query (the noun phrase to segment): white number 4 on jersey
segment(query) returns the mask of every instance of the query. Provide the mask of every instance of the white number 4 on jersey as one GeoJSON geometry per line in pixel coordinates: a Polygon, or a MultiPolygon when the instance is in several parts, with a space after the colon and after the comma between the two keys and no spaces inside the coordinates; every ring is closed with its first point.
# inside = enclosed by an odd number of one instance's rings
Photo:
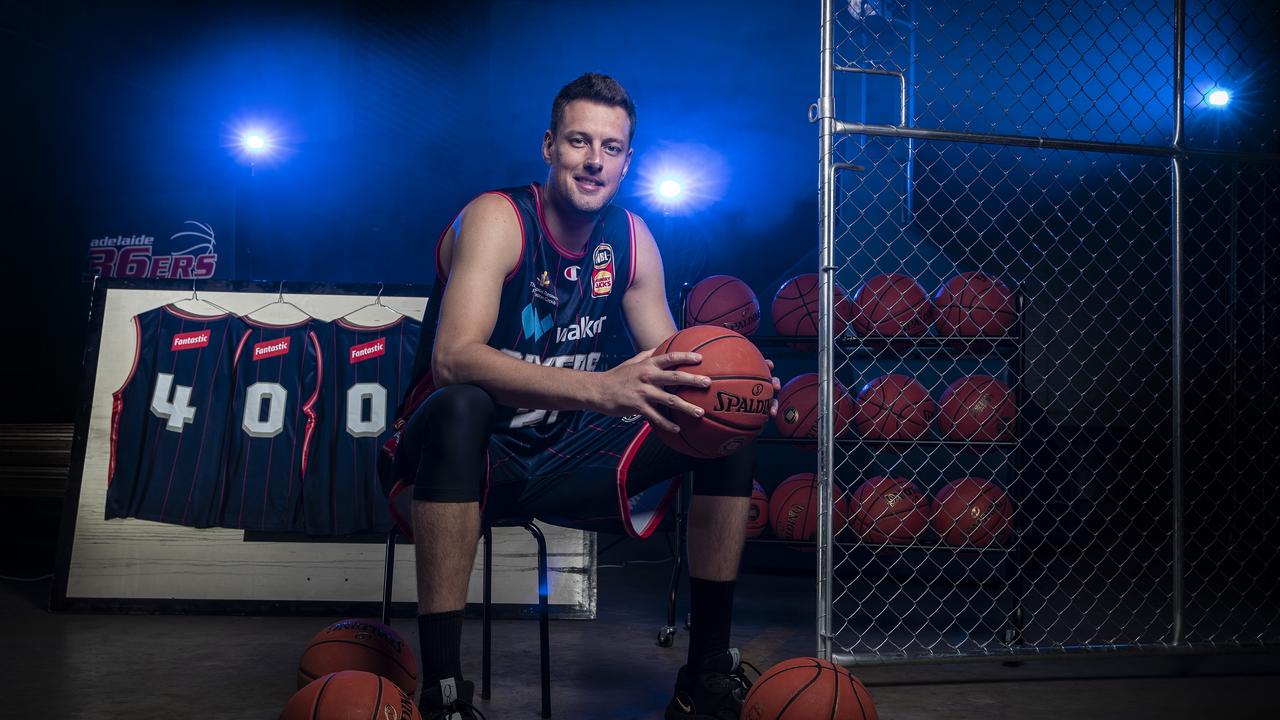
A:
{"type": "Polygon", "coordinates": [[[174,384],[173,374],[158,373],[151,403],[151,411],[158,417],[167,421],[164,429],[181,434],[185,425],[193,422],[196,409],[190,402],[192,387],[174,384]]]}

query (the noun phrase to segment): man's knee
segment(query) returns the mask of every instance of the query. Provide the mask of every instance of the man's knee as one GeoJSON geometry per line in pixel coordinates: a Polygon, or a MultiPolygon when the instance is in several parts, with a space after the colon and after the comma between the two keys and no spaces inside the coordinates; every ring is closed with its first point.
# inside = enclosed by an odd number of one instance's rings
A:
{"type": "Polygon", "coordinates": [[[738,451],[725,457],[699,461],[694,471],[693,494],[700,495],[735,497],[747,497],[751,496],[755,467],[755,443],[748,443],[738,451]]]}
{"type": "Polygon", "coordinates": [[[484,478],[484,456],[490,436],[496,405],[487,392],[475,385],[459,384],[444,387],[434,392],[411,418],[406,428],[404,450],[418,454],[413,499],[434,502],[475,502],[481,500],[484,478]]]}

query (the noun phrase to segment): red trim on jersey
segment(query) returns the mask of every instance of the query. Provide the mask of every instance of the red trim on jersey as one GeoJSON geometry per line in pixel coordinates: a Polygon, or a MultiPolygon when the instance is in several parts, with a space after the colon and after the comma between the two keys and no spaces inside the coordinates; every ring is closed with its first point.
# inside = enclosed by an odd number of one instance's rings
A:
{"type": "Polygon", "coordinates": [[[339,318],[333,322],[338,325],[347,329],[359,332],[366,331],[379,331],[397,326],[405,321],[406,317],[402,315],[385,324],[376,326],[367,326],[354,324],[348,321],[343,318],[339,318]]]}
{"type": "Polygon", "coordinates": [[[249,337],[253,334],[253,330],[250,329],[245,331],[238,343],[233,357],[232,372],[234,373],[238,366],[238,362],[244,347],[249,337]]]}
{"type": "MultiPolygon", "coordinates": [[[[504,285],[510,282],[516,275],[520,269],[523,257],[527,247],[527,240],[523,222],[518,207],[512,198],[506,194],[498,191],[490,191],[480,195],[496,195],[507,200],[516,216],[516,220],[521,232],[521,250],[515,265],[509,273],[504,277],[504,285]]],[[[446,283],[448,275],[441,264],[441,251],[445,239],[449,233],[455,226],[463,211],[459,211],[452,222],[442,231],[436,243],[434,264],[438,278],[446,283]]],[[[457,238],[456,232],[454,237],[455,243],[457,238]]]]}
{"type": "Polygon", "coordinates": [[[523,220],[517,207],[513,199],[505,193],[495,192],[485,194],[495,194],[507,200],[516,216],[516,220],[521,232],[521,250],[516,263],[512,270],[504,277],[503,285],[507,285],[518,273],[523,262],[523,258],[527,248],[527,240],[523,220]]]}
{"type": "Polygon", "coordinates": [[[304,433],[301,466],[301,479],[305,483],[311,442],[317,423],[317,417],[314,407],[318,399],[323,382],[323,356],[318,339],[314,331],[309,331],[308,335],[314,347],[317,359],[316,384],[311,396],[302,407],[302,411],[308,418],[304,433]]]}
{"type": "Polygon", "coordinates": [[[580,260],[586,256],[587,250],[585,246],[580,253],[575,253],[561,246],[550,231],[546,223],[538,183],[532,183],[531,186],[534,195],[537,218],[543,233],[552,247],[561,255],[572,260],[580,260]]]}
{"type": "Polygon", "coordinates": [[[442,280],[446,279],[446,275],[440,262],[441,254],[441,249],[443,246],[444,240],[448,233],[453,229],[462,213],[460,209],[453,219],[439,235],[434,251],[434,266],[437,273],[437,277],[442,280]]]}
{"type": "Polygon", "coordinates": [[[636,530],[633,526],[626,487],[629,468],[638,450],[652,430],[651,425],[646,420],[643,426],[625,450],[617,471],[617,492],[620,516],[626,532],[633,538],[646,539],[657,529],[682,481],[679,477],[669,481],[669,486],[664,496],[655,509],[649,523],[643,528],[636,530]]]}
{"type": "Polygon", "coordinates": [[[213,315],[199,315],[186,312],[174,306],[174,304],[163,305],[164,310],[182,319],[205,322],[219,319],[229,317],[231,313],[221,313],[213,315]]]}
{"type": "Polygon", "coordinates": [[[628,219],[630,231],[630,261],[629,276],[625,290],[629,290],[633,283],[636,271],[636,242],[635,217],[630,211],[626,211],[628,219]]]}
{"type": "Polygon", "coordinates": [[[250,326],[266,329],[290,329],[302,326],[315,318],[309,317],[305,318],[298,322],[289,324],[276,324],[259,321],[247,315],[239,317],[240,319],[250,326]]]}
{"type": "Polygon", "coordinates": [[[112,413],[108,477],[108,487],[110,487],[115,472],[120,420],[123,413],[123,393],[133,379],[139,364],[141,349],[141,329],[136,314],[130,320],[135,333],[135,347],[131,369],[123,383],[112,394],[112,413]]]}

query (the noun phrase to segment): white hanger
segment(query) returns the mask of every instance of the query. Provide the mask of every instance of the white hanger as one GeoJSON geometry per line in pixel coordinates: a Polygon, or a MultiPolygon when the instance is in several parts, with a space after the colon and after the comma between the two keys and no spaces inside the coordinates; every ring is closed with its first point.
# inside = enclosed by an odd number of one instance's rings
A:
{"type": "MultiPolygon", "coordinates": [[[[382,295],[384,287],[384,283],[379,283],[379,288],[375,300],[371,302],[356,308],[343,315],[340,319],[346,320],[351,316],[363,310],[373,307],[380,307],[395,314],[397,318],[406,317],[403,313],[385,304],[382,300],[382,295]]],[[[358,325],[363,323],[354,323],[358,325]]]]}
{"type": "Polygon", "coordinates": [[[202,303],[218,310],[223,314],[236,315],[233,312],[211,301],[198,296],[197,283],[193,278],[192,293],[191,298],[183,298],[170,304],[176,307],[181,303],[192,302],[202,303]]]}
{"type": "Polygon", "coordinates": [[[283,281],[281,281],[278,290],[278,295],[276,299],[245,314],[244,317],[252,319],[253,315],[269,307],[276,305],[285,305],[291,307],[299,312],[306,318],[312,317],[309,313],[290,301],[285,299],[283,295],[283,281]]]}

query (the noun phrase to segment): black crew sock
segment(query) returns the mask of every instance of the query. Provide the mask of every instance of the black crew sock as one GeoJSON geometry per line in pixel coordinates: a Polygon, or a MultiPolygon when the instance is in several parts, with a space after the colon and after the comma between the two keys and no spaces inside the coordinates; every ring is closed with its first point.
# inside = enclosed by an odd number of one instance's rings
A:
{"type": "Polygon", "coordinates": [[[421,680],[423,689],[436,685],[441,679],[452,678],[461,681],[460,655],[460,644],[463,616],[462,610],[418,615],[419,635],[422,665],[421,680]]]}
{"type": "Polygon", "coordinates": [[[716,581],[690,578],[691,610],[690,642],[687,661],[691,669],[698,668],[708,656],[725,652],[729,649],[735,581],[716,581]]]}

